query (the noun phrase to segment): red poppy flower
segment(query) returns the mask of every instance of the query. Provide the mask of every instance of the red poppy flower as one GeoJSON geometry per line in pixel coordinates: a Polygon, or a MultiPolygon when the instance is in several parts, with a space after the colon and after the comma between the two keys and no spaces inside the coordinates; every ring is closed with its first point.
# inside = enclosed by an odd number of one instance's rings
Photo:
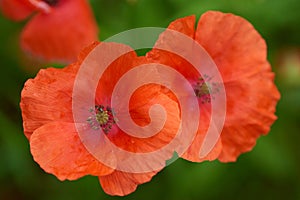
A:
{"type": "Polygon", "coordinates": [[[34,56],[47,61],[53,61],[57,62],[68,63],[76,61],[76,57],[83,48],[92,42],[97,40],[98,28],[91,9],[86,0],[2,0],[0,3],[0,9],[4,15],[13,20],[23,20],[33,13],[35,13],[31,18],[24,28],[21,34],[21,46],[23,50],[34,56]]]}
{"type": "MultiPolygon", "coordinates": [[[[254,146],[258,137],[266,134],[270,131],[270,127],[276,119],[275,113],[275,107],[280,95],[273,81],[274,75],[266,58],[266,46],[265,42],[259,34],[248,21],[232,14],[225,14],[220,12],[210,11],[202,15],[198,23],[197,28],[195,28],[195,16],[190,16],[173,21],[168,28],[179,32],[188,36],[193,39],[202,46],[213,60],[217,67],[221,75],[226,93],[226,115],[225,122],[218,141],[210,153],[204,158],[199,155],[200,150],[211,120],[211,104],[215,95],[214,93],[218,93],[217,83],[211,82],[211,76],[206,74],[200,75],[190,62],[178,55],[161,49],[161,47],[171,47],[174,49],[183,49],[190,44],[183,43],[167,31],[161,34],[153,50],[147,54],[147,58],[155,62],[164,64],[172,67],[184,75],[194,88],[195,94],[198,97],[199,105],[201,111],[199,128],[196,136],[192,144],[182,157],[190,161],[199,162],[203,160],[211,160],[218,159],[223,162],[235,161],[240,154],[251,150],[254,146]]],[[[196,59],[203,59],[193,52],[192,47],[184,53],[191,55],[196,59]]]]}
{"type": "MultiPolygon", "coordinates": [[[[178,104],[162,93],[162,87],[155,84],[149,84],[139,87],[132,95],[129,102],[129,111],[132,119],[137,125],[144,126],[149,124],[151,120],[148,115],[148,111],[152,105],[158,103],[164,106],[167,112],[166,121],[163,128],[156,134],[149,138],[138,138],[128,135],[117,126],[117,121],[123,120],[115,117],[111,102],[111,94],[115,84],[125,73],[139,65],[147,63],[146,57],[137,57],[134,51],[130,50],[110,64],[97,84],[93,109],[81,111],[91,116],[81,123],[75,120],[72,106],[74,86],[81,65],[86,56],[100,44],[96,43],[83,51],[77,62],[62,69],[49,68],[40,70],[36,77],[27,81],[22,92],[20,105],[22,112],[24,132],[30,143],[30,148],[34,159],[45,171],[54,175],[61,180],[74,180],[86,175],[98,176],[103,189],[107,193],[113,195],[126,195],[134,191],[138,185],[149,181],[161,168],[145,172],[121,171],[118,162],[128,158],[116,158],[115,152],[105,144],[95,147],[106,153],[100,156],[109,156],[108,162],[102,162],[91,151],[84,142],[87,142],[79,135],[80,129],[92,131],[90,137],[97,135],[107,138],[114,144],[125,151],[135,153],[141,153],[154,151],[164,145],[168,144],[174,137],[180,121],[178,104]],[[99,132],[100,127],[103,132],[99,132]]],[[[107,51],[117,51],[125,46],[110,43],[106,43],[107,51]]],[[[90,69],[95,71],[92,65],[102,61],[98,59],[91,62],[90,69]]],[[[93,93],[88,87],[84,87],[84,93],[93,93]]],[[[89,81],[93,77],[84,77],[89,81]]],[[[172,151],[168,157],[172,157],[172,151]]]]}

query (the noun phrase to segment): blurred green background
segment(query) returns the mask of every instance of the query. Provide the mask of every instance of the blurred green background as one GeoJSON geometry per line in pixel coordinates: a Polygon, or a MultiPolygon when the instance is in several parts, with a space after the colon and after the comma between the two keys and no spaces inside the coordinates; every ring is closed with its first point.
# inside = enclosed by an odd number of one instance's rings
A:
{"type": "MultiPolygon", "coordinates": [[[[91,3],[101,30],[100,36],[101,40],[118,33],[132,28],[150,26],[166,27],[173,19],[193,14],[199,16],[207,10],[217,10],[240,15],[250,21],[266,40],[269,50],[268,57],[276,74],[276,82],[282,96],[277,108],[278,119],[273,126],[269,135],[260,138],[254,150],[239,157],[237,163],[224,164],[217,162],[192,163],[182,160],[178,160],[154,177],[151,182],[139,186],[136,192],[123,199],[203,199],[207,200],[216,199],[273,199],[288,199],[293,200],[300,199],[300,71],[300,0],[189,0],[92,0],[91,3]]],[[[39,65],[28,60],[19,49],[18,37],[25,22],[15,23],[0,16],[0,63],[1,67],[0,78],[0,161],[0,199],[39,199],[43,200],[58,199],[120,199],[120,197],[112,197],[105,194],[100,187],[96,177],[85,177],[74,182],[67,181],[61,182],[52,175],[46,174],[33,160],[30,153],[28,142],[22,132],[22,122],[19,106],[20,92],[26,79],[35,76],[37,68],[32,67],[39,65]]]]}

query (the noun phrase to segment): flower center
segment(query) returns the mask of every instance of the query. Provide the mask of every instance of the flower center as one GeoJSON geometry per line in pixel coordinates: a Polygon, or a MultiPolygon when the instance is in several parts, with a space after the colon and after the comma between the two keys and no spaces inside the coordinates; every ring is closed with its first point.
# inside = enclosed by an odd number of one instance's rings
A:
{"type": "Polygon", "coordinates": [[[102,112],[98,112],[96,115],[96,120],[100,123],[98,124],[103,125],[107,123],[109,119],[109,116],[108,111],[100,111],[102,112]]]}
{"type": "Polygon", "coordinates": [[[90,109],[90,112],[93,114],[87,120],[87,121],[90,125],[92,129],[97,130],[100,128],[104,131],[105,134],[109,133],[113,126],[116,122],[113,115],[113,110],[108,106],[105,107],[101,105],[97,105],[96,104],[95,109],[90,109]]]}
{"type": "Polygon", "coordinates": [[[51,6],[53,6],[57,5],[57,4],[59,0],[43,0],[44,2],[51,6]]]}
{"type": "Polygon", "coordinates": [[[209,76],[205,75],[202,77],[204,78],[200,77],[194,86],[194,90],[195,94],[200,100],[203,103],[210,103],[213,98],[214,100],[214,93],[215,95],[218,91],[219,93],[219,87],[217,83],[210,83],[211,78],[209,76]]]}

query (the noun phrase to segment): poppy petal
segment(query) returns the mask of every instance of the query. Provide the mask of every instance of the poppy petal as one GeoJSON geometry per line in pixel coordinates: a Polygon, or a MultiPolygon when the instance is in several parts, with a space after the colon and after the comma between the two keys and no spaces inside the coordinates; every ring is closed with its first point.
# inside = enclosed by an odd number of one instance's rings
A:
{"type": "MultiPolygon", "coordinates": [[[[114,145],[123,150],[129,154],[136,153],[148,153],[157,151],[172,141],[178,132],[180,123],[180,111],[177,102],[170,99],[170,97],[164,94],[160,85],[152,84],[147,84],[144,86],[139,82],[142,80],[160,77],[157,69],[153,66],[146,66],[152,63],[144,57],[138,57],[132,49],[124,45],[114,44],[113,46],[119,47],[118,52],[122,47],[126,53],[115,60],[108,66],[102,75],[97,90],[97,94],[96,105],[111,106],[116,116],[117,124],[113,125],[107,136],[114,145]],[[149,111],[154,104],[159,104],[166,110],[166,116],[158,115],[152,115],[152,120],[150,120],[149,111]],[[111,97],[114,89],[119,81],[122,81],[123,88],[115,93],[121,101],[117,103],[117,108],[112,106],[111,97]],[[139,131],[135,131],[135,126],[143,127],[149,125],[155,129],[148,129],[151,136],[142,137],[139,131]],[[166,121],[161,129],[154,125],[163,121],[165,116],[166,121]],[[126,131],[121,130],[118,126],[121,123],[127,127],[126,131]],[[137,90],[129,92],[130,88],[137,86],[137,90]],[[127,120],[133,120],[136,126],[133,125],[127,120]],[[130,100],[126,101],[128,94],[130,95],[130,100]],[[124,77],[130,77],[125,82],[124,77]],[[124,110],[129,110],[130,116],[124,110]],[[144,66],[143,71],[138,70],[144,66]],[[143,73],[143,79],[140,78],[143,73]],[[125,76],[129,74],[131,76],[125,76]]],[[[153,154],[143,157],[144,162],[140,162],[141,156],[134,156],[130,157],[132,162],[127,165],[127,161],[123,161],[123,151],[120,154],[115,151],[117,157],[122,163],[121,165],[131,169],[136,165],[135,171],[151,171],[165,165],[165,161],[172,157],[174,149],[169,148],[165,148],[162,153],[153,154]],[[146,157],[150,160],[145,161],[146,157]]],[[[96,60],[86,60],[86,63],[97,63],[100,57],[95,57],[96,60]]],[[[112,48],[110,45],[106,52],[107,56],[112,48]]],[[[93,66],[98,68],[99,65],[92,64],[89,70],[93,66]]],[[[105,49],[105,43],[101,44],[105,49]]]]}
{"type": "Polygon", "coordinates": [[[196,19],[194,15],[182,18],[172,21],[168,27],[168,31],[164,32],[160,34],[159,38],[156,42],[153,49],[147,53],[146,57],[151,60],[165,65],[170,66],[175,69],[183,75],[189,80],[197,80],[200,76],[196,69],[186,60],[182,56],[186,54],[192,53],[192,47],[191,45],[190,52],[186,52],[188,48],[182,48],[183,43],[185,47],[190,40],[185,39],[184,41],[178,41],[182,39],[179,34],[180,33],[184,34],[190,38],[194,38],[195,30],[195,25],[196,19]],[[167,49],[174,49],[174,52],[170,52],[162,49],[162,48],[167,49]],[[177,37],[176,42],[174,42],[174,37],[177,37]],[[176,54],[179,53],[179,55],[176,54]]]}
{"type": "Polygon", "coordinates": [[[84,59],[100,42],[95,42],[82,50],[78,57],[78,62],[70,65],[62,69],[50,68],[40,70],[34,79],[29,79],[25,84],[21,94],[21,100],[20,105],[22,112],[23,124],[25,136],[29,139],[33,131],[43,125],[52,121],[73,122],[72,105],[72,93],[74,81],[79,66],[84,59]]]}
{"type": "MultiPolygon", "coordinates": [[[[118,52],[119,51],[124,52],[128,52],[122,55],[113,61],[106,69],[101,77],[98,84],[96,96],[97,100],[96,100],[98,104],[105,103],[103,102],[110,103],[110,99],[109,97],[111,96],[115,86],[120,79],[125,74],[130,70],[133,68],[146,63],[146,59],[142,57],[138,57],[136,53],[133,49],[126,45],[122,44],[117,44],[115,43],[111,46],[108,42],[107,45],[103,48],[107,49],[108,54],[112,51],[114,51],[110,54],[115,54],[114,52],[118,52]]],[[[92,60],[92,62],[97,62],[98,57],[97,60],[92,60]]],[[[98,65],[92,65],[90,66],[98,67],[98,65]]],[[[106,44],[102,43],[102,47],[106,44]]]]}
{"type": "Polygon", "coordinates": [[[135,191],[138,185],[141,184],[148,182],[152,179],[153,176],[157,174],[157,172],[141,173],[139,174],[122,172],[117,170],[113,172],[113,173],[106,176],[100,176],[99,179],[101,185],[103,189],[107,194],[112,195],[124,196],[129,194],[135,191]]]}
{"type": "Polygon", "coordinates": [[[98,30],[96,22],[93,16],[91,8],[86,0],[75,0],[71,1],[64,1],[52,7],[51,11],[48,13],[40,13],[33,17],[24,28],[21,37],[21,46],[24,50],[33,55],[47,61],[51,61],[67,63],[74,62],[77,56],[83,48],[92,42],[98,40],[97,38],[98,30]]]}
{"type": "MultiPolygon", "coordinates": [[[[194,38],[195,34],[195,28],[196,18],[194,15],[190,15],[192,16],[189,16],[177,19],[172,22],[171,22],[167,28],[168,29],[176,31],[186,35],[192,38],[194,38]]],[[[172,41],[172,37],[171,39],[168,34],[166,38],[163,32],[159,37],[158,41],[156,43],[160,42],[164,43],[165,41],[166,44],[172,41]]]]}
{"type": "Polygon", "coordinates": [[[78,135],[78,133],[73,123],[55,122],[45,125],[35,130],[31,137],[30,144],[31,152],[35,161],[48,173],[54,174],[58,179],[63,180],[74,180],[86,175],[93,175],[97,176],[110,174],[115,170],[101,163],[97,160],[86,150],[81,141],[78,135]]]}
{"type": "MultiPolygon", "coordinates": [[[[226,91],[227,101],[227,111],[225,124],[219,141],[213,150],[206,159],[211,160],[218,157],[222,162],[234,161],[240,153],[251,150],[255,144],[256,140],[260,135],[265,134],[269,131],[272,124],[276,119],[274,114],[276,104],[280,96],[279,92],[274,84],[274,75],[266,58],[266,45],[264,40],[248,21],[232,14],[225,14],[220,12],[210,11],[202,15],[198,23],[194,39],[202,45],[215,62],[222,76],[226,91]]],[[[146,55],[157,62],[161,62],[176,69],[181,73],[193,84],[198,73],[193,70],[190,65],[181,61],[176,56],[155,49],[146,55]]],[[[205,121],[205,117],[210,118],[210,115],[204,116],[203,110],[200,104],[202,114],[198,134],[190,147],[183,157],[189,160],[198,162],[204,159],[197,158],[205,132],[209,123],[205,121]]],[[[170,24],[171,29],[182,32],[192,37],[188,30],[193,30],[193,26],[184,26],[181,24],[190,24],[191,18],[188,17],[176,20],[170,24]]],[[[171,38],[168,39],[166,34],[162,33],[157,44],[161,44],[177,48],[180,44],[175,44],[171,38]]]]}
{"type": "MultiPolygon", "coordinates": [[[[128,151],[136,153],[143,153],[156,151],[160,149],[172,141],[175,137],[179,129],[180,121],[180,113],[177,102],[170,99],[167,95],[163,94],[161,90],[159,85],[148,85],[140,88],[132,95],[129,107],[131,116],[133,121],[139,126],[143,127],[150,123],[159,123],[157,122],[163,120],[164,116],[157,115],[151,120],[149,116],[149,111],[153,105],[158,103],[166,110],[167,118],[165,123],[162,129],[155,133],[156,130],[153,130],[153,135],[149,137],[143,138],[135,137],[131,136],[120,130],[117,134],[109,134],[108,136],[112,142],[119,147],[128,151]]],[[[165,155],[167,161],[173,154],[173,150],[169,152],[169,155],[165,155]]],[[[159,155],[159,159],[163,157],[163,155],[159,155]]]]}
{"type": "MultiPolygon", "coordinates": [[[[157,90],[153,85],[146,85],[132,95],[130,105],[130,114],[134,122],[141,127],[154,124],[153,128],[148,129],[147,134],[151,134],[150,136],[144,137],[132,135],[133,134],[143,134],[136,131],[131,131],[125,132],[119,129],[117,132],[112,132],[107,135],[111,142],[119,148],[126,152],[125,157],[122,152],[116,155],[119,161],[118,164],[121,169],[132,172],[145,172],[154,171],[165,166],[165,161],[171,159],[176,149],[179,145],[181,141],[176,137],[180,129],[180,113],[177,102],[172,100],[166,95],[162,93],[156,95],[150,92],[150,90],[157,90]],[[165,109],[166,115],[165,117],[158,113],[151,114],[151,120],[149,116],[149,110],[156,102],[165,109]],[[165,121],[162,128],[157,128],[161,126],[156,124],[163,121],[165,121]],[[155,95],[155,96],[148,99],[148,95],[155,95]]],[[[124,117],[120,118],[116,118],[120,121],[124,121],[124,117]]],[[[122,123],[128,124],[126,121],[122,123]]],[[[160,89],[160,86],[156,87],[160,89]]]]}
{"type": "Polygon", "coordinates": [[[205,106],[201,106],[201,111],[198,130],[196,135],[193,141],[187,150],[187,151],[180,157],[193,162],[201,162],[207,160],[211,161],[217,159],[220,154],[222,150],[222,145],[221,138],[212,146],[212,150],[206,155],[201,155],[200,151],[203,144],[203,142],[207,132],[210,125],[211,113],[209,110],[207,110],[205,106]]]}
{"type": "Polygon", "coordinates": [[[54,121],[69,122],[73,122],[72,109],[72,90],[74,82],[69,80],[74,80],[77,70],[73,64],[63,69],[58,69],[52,68],[44,69],[40,70],[36,77],[33,79],[29,79],[25,84],[21,94],[21,101],[20,106],[22,110],[22,114],[24,131],[25,135],[29,139],[34,130],[47,123],[54,121]]]}
{"type": "MultiPolygon", "coordinates": [[[[107,135],[117,146],[132,152],[144,152],[154,151],[160,148],[160,147],[169,143],[176,134],[179,127],[180,119],[180,113],[177,102],[171,100],[168,96],[163,94],[161,86],[154,84],[147,84],[149,85],[139,87],[132,95],[130,98],[129,106],[123,101],[118,105],[121,111],[129,108],[132,120],[140,126],[145,126],[150,123],[149,112],[150,107],[154,105],[152,104],[158,103],[166,109],[168,119],[165,124],[162,130],[154,136],[145,138],[139,138],[129,135],[118,129],[116,134],[111,133],[107,135]]],[[[117,45],[121,48],[125,48],[128,52],[120,57],[110,64],[100,79],[96,94],[97,98],[96,103],[100,105],[110,105],[110,98],[117,83],[126,73],[130,71],[130,83],[125,83],[122,85],[139,86],[139,80],[141,80],[141,74],[143,74],[144,78],[150,76],[159,76],[159,74],[156,70],[149,71],[149,68],[145,68],[143,72],[139,71],[135,73],[129,70],[134,68],[138,69],[140,65],[145,65],[152,63],[144,57],[138,57],[135,52],[124,45],[117,45]]],[[[120,91],[124,93],[118,93],[118,96],[123,97],[128,94],[128,88],[120,91]]],[[[122,119],[118,118],[118,121],[125,120],[122,116],[122,119]]],[[[157,116],[156,122],[162,116],[157,116]]],[[[174,154],[170,151],[170,155],[174,154]]],[[[94,66],[98,68],[98,65],[94,66]]]]}
{"type": "Polygon", "coordinates": [[[3,15],[12,20],[19,21],[19,20],[23,20],[33,13],[34,10],[36,10],[34,6],[27,0],[1,0],[0,3],[0,9],[3,14],[3,15]]]}
{"type": "Polygon", "coordinates": [[[195,38],[195,40],[202,45],[212,58],[218,67],[224,82],[239,80],[243,78],[260,72],[260,71],[269,69],[266,58],[267,49],[265,41],[250,23],[243,18],[230,14],[226,14],[215,11],[209,11],[202,15],[198,23],[195,38]]]}
{"type": "MultiPolygon", "coordinates": [[[[187,150],[181,157],[188,160],[195,162],[200,162],[204,160],[213,160],[219,156],[222,146],[220,138],[215,145],[213,149],[205,158],[199,157],[201,146],[209,126],[210,122],[210,113],[207,109],[208,106],[199,103],[200,110],[201,114],[199,126],[198,131],[193,141],[190,146],[187,150]]],[[[171,67],[175,69],[183,75],[188,80],[192,83],[195,83],[199,78],[201,76],[194,66],[181,56],[174,53],[159,49],[153,49],[147,54],[147,58],[156,62],[164,64],[171,67]]],[[[178,19],[170,23],[168,29],[180,32],[190,37],[190,38],[194,38],[195,30],[195,16],[190,16],[178,19]]],[[[178,42],[174,43],[172,36],[173,32],[164,32],[159,36],[159,40],[156,42],[155,47],[165,47],[173,49],[173,48],[180,52],[185,53],[187,48],[182,48],[182,43],[178,42]]],[[[191,54],[193,53],[191,47],[191,54]]],[[[189,42],[186,39],[185,42],[189,42]]]]}
{"type": "Polygon", "coordinates": [[[225,124],[222,133],[222,141],[223,147],[219,159],[220,161],[225,162],[235,161],[236,159],[241,153],[249,151],[255,146],[257,138],[261,135],[266,134],[270,131],[270,127],[277,118],[274,114],[275,112],[275,107],[280,95],[273,82],[274,74],[269,71],[265,71],[248,78],[243,79],[225,84],[227,95],[227,114],[225,124]]]}
{"type": "Polygon", "coordinates": [[[234,15],[211,11],[202,15],[198,23],[196,34],[196,39],[208,52],[215,62],[222,76],[225,85],[227,100],[227,111],[225,124],[221,136],[223,149],[219,159],[224,162],[235,161],[239,154],[249,151],[254,147],[256,140],[260,135],[268,133],[272,124],[276,119],[274,114],[276,104],[280,96],[278,91],[274,84],[274,75],[271,71],[271,68],[266,58],[266,46],[265,42],[259,34],[249,22],[242,18],[234,15]]]}

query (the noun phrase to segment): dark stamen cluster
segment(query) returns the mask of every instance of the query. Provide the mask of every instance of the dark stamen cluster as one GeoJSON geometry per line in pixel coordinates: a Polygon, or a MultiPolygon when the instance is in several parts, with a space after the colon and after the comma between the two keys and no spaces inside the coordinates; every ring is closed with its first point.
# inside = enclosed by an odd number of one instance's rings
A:
{"type": "Polygon", "coordinates": [[[113,110],[108,106],[105,107],[101,105],[97,105],[96,104],[95,109],[91,109],[90,112],[93,113],[93,116],[90,116],[87,120],[87,121],[94,130],[99,130],[97,129],[102,128],[103,132],[107,134],[111,130],[113,126],[116,122],[113,115],[113,110]]]}
{"type": "Polygon", "coordinates": [[[219,87],[217,83],[210,83],[211,78],[208,77],[210,76],[204,75],[203,78],[201,76],[198,80],[194,86],[194,91],[196,96],[200,99],[202,103],[210,103],[212,99],[214,99],[213,93],[214,94],[215,94],[219,92],[219,87]]]}

